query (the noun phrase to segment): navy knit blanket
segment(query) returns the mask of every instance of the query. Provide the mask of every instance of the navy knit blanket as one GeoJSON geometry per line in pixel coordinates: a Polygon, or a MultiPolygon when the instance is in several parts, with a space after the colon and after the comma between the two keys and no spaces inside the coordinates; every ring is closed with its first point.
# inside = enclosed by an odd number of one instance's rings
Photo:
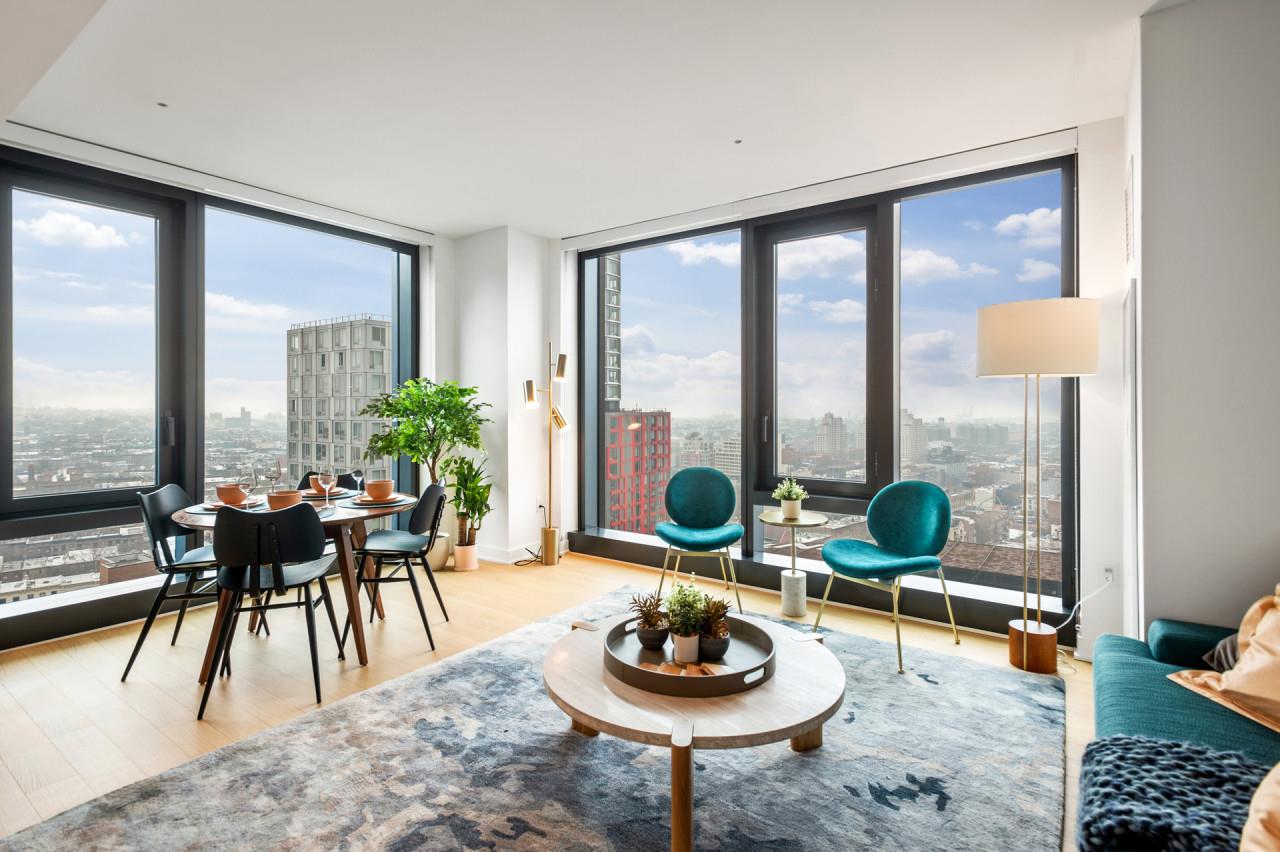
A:
{"type": "Polygon", "coordinates": [[[1085,751],[1081,770],[1078,841],[1080,850],[1237,850],[1253,794],[1270,768],[1234,752],[1220,752],[1193,744],[1140,737],[1114,736],[1090,742],[1085,751]]]}

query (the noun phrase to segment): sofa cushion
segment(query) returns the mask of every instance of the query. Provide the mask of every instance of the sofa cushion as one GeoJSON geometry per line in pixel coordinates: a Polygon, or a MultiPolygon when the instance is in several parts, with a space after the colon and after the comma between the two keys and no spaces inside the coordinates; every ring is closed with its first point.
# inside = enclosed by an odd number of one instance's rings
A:
{"type": "Polygon", "coordinates": [[[1184,668],[1204,668],[1203,656],[1214,648],[1218,642],[1236,632],[1236,627],[1220,627],[1176,620],[1159,619],[1152,622],[1147,632],[1147,641],[1156,660],[1184,668]]]}
{"type": "Polygon", "coordinates": [[[1078,841],[1080,850],[1153,849],[1236,850],[1249,812],[1250,800],[1269,768],[1238,753],[1224,753],[1187,743],[1136,737],[1116,736],[1093,741],[1086,749],[1082,762],[1078,841]]]}
{"type": "Polygon", "coordinates": [[[1280,761],[1280,735],[1225,708],[1194,694],[1169,680],[1167,675],[1184,667],[1157,662],[1144,642],[1115,635],[1104,635],[1095,643],[1094,658],[1095,721],[1097,737],[1128,735],[1190,742],[1221,751],[1240,751],[1250,758],[1270,766],[1280,761]]]}

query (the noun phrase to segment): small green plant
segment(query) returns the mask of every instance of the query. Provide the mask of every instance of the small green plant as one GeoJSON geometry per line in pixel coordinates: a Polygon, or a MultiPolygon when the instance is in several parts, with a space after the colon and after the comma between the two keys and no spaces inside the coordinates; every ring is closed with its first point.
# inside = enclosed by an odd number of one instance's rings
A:
{"type": "Polygon", "coordinates": [[[673,634],[684,637],[697,635],[701,624],[705,605],[705,595],[694,587],[677,581],[667,600],[667,624],[673,634]]]}
{"type": "Polygon", "coordinates": [[[808,497],[807,491],[794,478],[784,478],[778,485],[772,493],[773,499],[781,501],[802,500],[808,497]]]}
{"type": "Polygon", "coordinates": [[[458,518],[459,540],[457,544],[464,546],[474,545],[484,519],[491,510],[489,501],[492,485],[485,471],[483,460],[477,461],[465,456],[453,456],[445,461],[444,470],[453,480],[454,494],[449,503],[454,506],[458,518]]]}
{"type": "Polygon", "coordinates": [[[730,603],[726,600],[713,598],[705,597],[703,614],[699,630],[700,635],[710,638],[722,638],[729,635],[729,626],[727,622],[727,618],[730,607],[730,603]]]}
{"type": "Polygon", "coordinates": [[[638,618],[639,627],[647,629],[660,629],[666,626],[666,615],[662,609],[662,599],[658,592],[645,595],[636,595],[631,598],[630,609],[638,618]]]}

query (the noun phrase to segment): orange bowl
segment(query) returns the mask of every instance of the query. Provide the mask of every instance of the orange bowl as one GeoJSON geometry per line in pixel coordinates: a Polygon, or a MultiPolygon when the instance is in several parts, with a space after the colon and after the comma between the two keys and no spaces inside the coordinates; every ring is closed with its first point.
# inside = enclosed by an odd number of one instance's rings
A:
{"type": "Polygon", "coordinates": [[[320,483],[320,479],[319,475],[311,475],[309,478],[310,487],[312,492],[317,493],[323,492],[323,489],[320,483]]]}
{"type": "Polygon", "coordinates": [[[381,500],[389,498],[393,491],[394,482],[389,479],[381,479],[379,480],[370,480],[365,483],[365,489],[369,497],[375,500],[381,500]]]}
{"type": "Polygon", "coordinates": [[[297,490],[283,490],[267,494],[267,501],[270,509],[275,510],[283,509],[300,503],[302,498],[302,492],[297,490]]]}
{"type": "Polygon", "coordinates": [[[227,505],[237,506],[243,503],[246,495],[242,489],[236,484],[221,484],[216,486],[216,491],[218,499],[227,505]]]}

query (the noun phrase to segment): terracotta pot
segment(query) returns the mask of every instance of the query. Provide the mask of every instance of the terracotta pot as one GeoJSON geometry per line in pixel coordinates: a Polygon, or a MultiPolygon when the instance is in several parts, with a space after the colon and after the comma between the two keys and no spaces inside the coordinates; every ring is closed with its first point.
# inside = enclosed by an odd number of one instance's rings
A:
{"type": "Polygon", "coordinates": [[[267,501],[270,509],[275,510],[283,509],[300,503],[302,498],[302,492],[297,490],[283,490],[270,493],[267,496],[267,501]]]}
{"type": "Polygon", "coordinates": [[[454,571],[472,571],[477,570],[479,566],[477,552],[477,545],[455,545],[454,550],[454,571]]]}
{"type": "Polygon", "coordinates": [[[370,498],[376,500],[381,500],[389,498],[393,491],[394,482],[389,479],[381,479],[379,480],[370,480],[365,483],[365,491],[370,498]]]}
{"type": "Polygon", "coordinates": [[[700,637],[696,634],[688,636],[673,635],[672,638],[674,646],[674,658],[676,663],[683,664],[697,663],[699,659],[699,647],[700,637]]]}
{"type": "Polygon", "coordinates": [[[233,506],[237,506],[244,502],[246,496],[243,490],[236,484],[221,484],[216,486],[216,491],[218,499],[225,504],[233,506]]]}
{"type": "Polygon", "coordinates": [[[799,519],[801,512],[801,500],[781,500],[782,518],[792,520],[799,519]]]}

